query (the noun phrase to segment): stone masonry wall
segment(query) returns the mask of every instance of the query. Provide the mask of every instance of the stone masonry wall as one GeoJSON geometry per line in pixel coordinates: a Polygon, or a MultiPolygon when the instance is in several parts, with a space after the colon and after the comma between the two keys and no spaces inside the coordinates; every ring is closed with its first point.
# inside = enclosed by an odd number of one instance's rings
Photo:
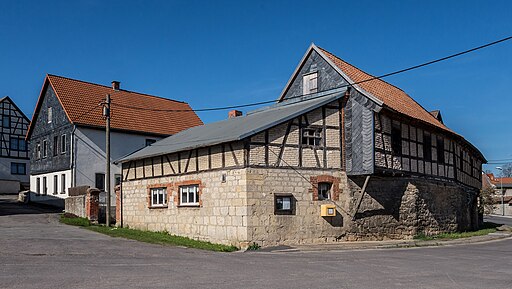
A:
{"type": "Polygon", "coordinates": [[[247,242],[247,206],[245,186],[245,169],[235,169],[237,170],[214,171],[191,174],[130,181],[124,182],[122,187],[123,209],[122,215],[123,221],[123,226],[145,230],[158,231],[166,231],[172,234],[218,243],[242,246],[247,242]],[[199,182],[201,190],[199,207],[193,207],[179,206],[178,195],[180,185],[199,182]],[[168,198],[167,207],[149,207],[148,190],[152,187],[167,187],[168,198]],[[222,181],[225,174],[225,182],[222,181]]]}

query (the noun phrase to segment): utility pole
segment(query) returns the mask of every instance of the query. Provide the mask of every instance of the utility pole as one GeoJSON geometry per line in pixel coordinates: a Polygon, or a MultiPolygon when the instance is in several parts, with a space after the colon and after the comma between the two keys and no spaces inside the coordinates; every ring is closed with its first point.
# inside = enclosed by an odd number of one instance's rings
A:
{"type": "Polygon", "coordinates": [[[109,227],[110,225],[111,197],[110,193],[111,189],[110,174],[110,115],[110,107],[111,103],[110,94],[106,94],[106,100],[103,113],[106,119],[106,226],[109,227]]]}

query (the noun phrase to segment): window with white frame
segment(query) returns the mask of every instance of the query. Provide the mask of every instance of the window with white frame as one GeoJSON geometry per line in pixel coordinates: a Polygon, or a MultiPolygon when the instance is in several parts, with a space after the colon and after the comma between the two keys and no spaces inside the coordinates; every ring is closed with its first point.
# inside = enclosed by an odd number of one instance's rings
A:
{"type": "Polygon", "coordinates": [[[42,153],[42,157],[45,158],[47,157],[47,151],[48,147],[47,140],[43,140],[42,148],[43,152],[42,153]]]}
{"type": "Polygon", "coordinates": [[[41,159],[41,144],[38,142],[36,145],[36,159],[41,159]]]}
{"type": "Polygon", "coordinates": [[[151,197],[151,206],[154,207],[162,207],[167,206],[167,194],[165,186],[160,188],[152,188],[150,189],[151,197]]]}
{"type": "Polygon", "coordinates": [[[47,122],[50,123],[52,122],[52,115],[53,115],[52,111],[52,107],[48,107],[48,118],[47,122]]]}
{"type": "Polygon", "coordinates": [[[180,205],[189,206],[199,206],[199,185],[189,185],[185,186],[181,186],[179,187],[180,195],[180,205]]]}
{"type": "Polygon", "coordinates": [[[65,153],[66,151],[66,134],[62,134],[64,135],[61,135],[61,153],[65,153]]]}
{"type": "Polygon", "coordinates": [[[322,129],[320,128],[311,128],[307,127],[302,129],[302,145],[320,146],[322,142],[322,129]]]}
{"type": "Polygon", "coordinates": [[[318,85],[317,77],[318,73],[316,72],[312,73],[308,73],[310,74],[303,75],[303,95],[311,94],[312,93],[316,93],[318,90],[318,85]]]}

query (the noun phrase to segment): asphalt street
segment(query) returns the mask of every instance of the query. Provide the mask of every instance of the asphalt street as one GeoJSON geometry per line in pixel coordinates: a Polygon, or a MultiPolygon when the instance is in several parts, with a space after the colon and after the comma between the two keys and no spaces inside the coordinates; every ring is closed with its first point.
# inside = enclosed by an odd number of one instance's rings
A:
{"type": "Polygon", "coordinates": [[[512,239],[484,243],[427,248],[308,252],[252,252],[220,253],[177,247],[155,245],[111,237],[59,223],[57,214],[36,208],[17,205],[0,195],[0,288],[267,288],[512,288],[512,239]]]}

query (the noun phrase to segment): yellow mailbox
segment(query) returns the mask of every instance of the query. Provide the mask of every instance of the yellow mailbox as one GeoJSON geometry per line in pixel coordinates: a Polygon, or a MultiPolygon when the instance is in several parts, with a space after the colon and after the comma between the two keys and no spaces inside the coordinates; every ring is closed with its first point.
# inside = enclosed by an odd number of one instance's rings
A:
{"type": "Polygon", "coordinates": [[[321,205],[321,216],[324,217],[332,217],[336,216],[336,206],[332,204],[325,204],[321,205]]]}

